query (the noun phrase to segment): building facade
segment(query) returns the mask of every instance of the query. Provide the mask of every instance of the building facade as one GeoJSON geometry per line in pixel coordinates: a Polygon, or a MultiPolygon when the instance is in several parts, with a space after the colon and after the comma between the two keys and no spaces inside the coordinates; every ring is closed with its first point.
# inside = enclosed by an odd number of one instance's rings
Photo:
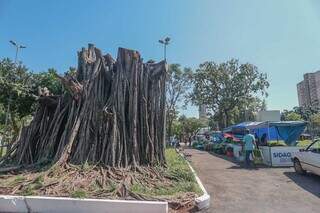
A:
{"type": "Polygon", "coordinates": [[[300,108],[301,107],[318,106],[319,108],[320,104],[320,69],[319,71],[312,73],[308,73],[304,74],[304,80],[298,83],[297,85],[298,99],[300,108]]]}
{"type": "Polygon", "coordinates": [[[257,112],[256,117],[256,121],[260,122],[271,121],[275,121],[273,122],[280,121],[281,119],[281,115],[280,110],[264,110],[266,111],[261,111],[257,112]]]}

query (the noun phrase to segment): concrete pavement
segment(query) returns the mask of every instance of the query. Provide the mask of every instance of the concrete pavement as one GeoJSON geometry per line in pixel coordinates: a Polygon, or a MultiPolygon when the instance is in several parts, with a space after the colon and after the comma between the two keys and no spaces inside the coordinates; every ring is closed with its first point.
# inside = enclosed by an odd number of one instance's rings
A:
{"type": "Polygon", "coordinates": [[[257,213],[288,212],[297,213],[304,212],[308,213],[315,212],[320,212],[320,177],[312,174],[304,176],[297,175],[292,168],[271,168],[267,167],[249,170],[241,167],[236,163],[223,156],[214,155],[207,152],[193,149],[185,149],[185,152],[191,154],[191,162],[197,173],[211,197],[211,208],[202,212],[210,212],[225,213],[234,212],[257,213]]]}

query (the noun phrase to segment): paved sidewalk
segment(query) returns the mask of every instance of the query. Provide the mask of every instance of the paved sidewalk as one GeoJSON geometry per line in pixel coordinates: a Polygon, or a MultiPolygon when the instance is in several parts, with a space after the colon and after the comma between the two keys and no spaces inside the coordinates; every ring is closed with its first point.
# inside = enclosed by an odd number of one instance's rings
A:
{"type": "Polygon", "coordinates": [[[225,159],[221,156],[210,154],[208,152],[191,149],[185,149],[185,152],[192,154],[191,160],[192,164],[211,197],[211,208],[203,212],[231,213],[238,212],[251,213],[294,212],[298,213],[302,212],[307,213],[316,212],[320,212],[320,177],[312,174],[304,176],[297,175],[292,168],[261,168],[249,170],[242,168],[237,164],[225,159]]]}

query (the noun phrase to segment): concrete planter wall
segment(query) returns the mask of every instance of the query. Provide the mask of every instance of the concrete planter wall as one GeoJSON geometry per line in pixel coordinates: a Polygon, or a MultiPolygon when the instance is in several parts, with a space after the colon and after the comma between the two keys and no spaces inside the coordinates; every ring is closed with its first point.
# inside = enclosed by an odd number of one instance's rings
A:
{"type": "Polygon", "coordinates": [[[200,179],[197,175],[195,171],[192,167],[189,162],[187,162],[195,177],[198,184],[203,192],[203,195],[199,197],[198,196],[195,200],[197,207],[199,210],[206,209],[210,207],[210,196],[207,192],[202,183],[200,179]]]}
{"type": "Polygon", "coordinates": [[[51,197],[29,196],[10,196],[0,195],[0,212],[16,212],[21,213],[28,212],[60,213],[64,212],[68,213],[69,212],[85,213],[89,212],[100,213],[119,213],[138,212],[147,213],[151,212],[156,213],[163,213],[168,212],[168,202],[138,201],[116,200],[88,199],[82,199],[59,197],[51,197]]]}
{"type": "MultiPolygon", "coordinates": [[[[195,200],[198,210],[206,209],[210,207],[210,196],[207,192],[199,177],[197,175],[195,171],[192,167],[190,163],[187,161],[186,161],[190,169],[195,177],[198,184],[203,192],[203,195],[199,197],[198,196],[195,200]]],[[[184,157],[177,149],[176,151],[183,157],[184,157]]]]}

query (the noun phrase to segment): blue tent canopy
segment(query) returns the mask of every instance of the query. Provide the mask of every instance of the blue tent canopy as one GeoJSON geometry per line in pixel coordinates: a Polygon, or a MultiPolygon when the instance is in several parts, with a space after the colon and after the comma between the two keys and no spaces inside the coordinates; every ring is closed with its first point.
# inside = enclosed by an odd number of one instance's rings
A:
{"type": "Polygon", "coordinates": [[[224,133],[244,130],[247,129],[251,129],[253,127],[258,125],[262,123],[263,122],[241,122],[243,123],[236,124],[228,127],[223,130],[224,133]]]}
{"type": "Polygon", "coordinates": [[[304,130],[306,126],[306,122],[300,121],[280,121],[276,122],[266,121],[264,122],[245,122],[225,128],[223,132],[234,132],[239,134],[239,133],[243,132],[244,129],[248,129],[253,133],[260,138],[261,138],[263,134],[266,134],[268,140],[284,140],[284,142],[288,145],[295,145],[295,143],[298,138],[302,133],[304,130]]]}

